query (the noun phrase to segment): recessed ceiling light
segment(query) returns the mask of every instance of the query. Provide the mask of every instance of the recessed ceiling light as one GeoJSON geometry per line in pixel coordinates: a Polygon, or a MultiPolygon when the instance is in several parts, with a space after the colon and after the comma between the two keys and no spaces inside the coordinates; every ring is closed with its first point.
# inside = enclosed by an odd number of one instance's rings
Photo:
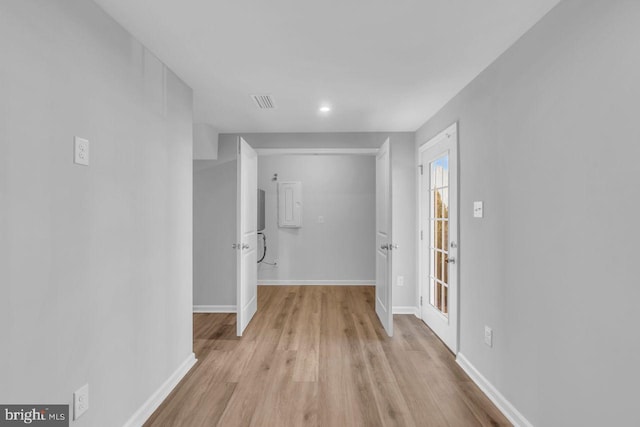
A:
{"type": "Polygon", "coordinates": [[[331,111],[331,108],[328,106],[321,106],[319,109],[319,111],[323,113],[327,113],[331,111]]]}

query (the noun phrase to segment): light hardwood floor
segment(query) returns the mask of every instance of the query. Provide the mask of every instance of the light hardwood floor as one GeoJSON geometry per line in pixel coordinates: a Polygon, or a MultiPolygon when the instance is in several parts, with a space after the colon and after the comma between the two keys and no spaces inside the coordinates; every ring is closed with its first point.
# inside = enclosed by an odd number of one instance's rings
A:
{"type": "Polygon", "coordinates": [[[258,426],[262,427],[301,426],[364,426],[494,426],[511,425],[456,364],[453,356],[431,331],[418,319],[410,315],[394,315],[395,337],[387,337],[374,312],[374,289],[369,287],[302,286],[260,286],[258,293],[258,311],[242,338],[235,337],[235,314],[194,314],[194,349],[198,362],[149,420],[145,426],[258,426]]]}

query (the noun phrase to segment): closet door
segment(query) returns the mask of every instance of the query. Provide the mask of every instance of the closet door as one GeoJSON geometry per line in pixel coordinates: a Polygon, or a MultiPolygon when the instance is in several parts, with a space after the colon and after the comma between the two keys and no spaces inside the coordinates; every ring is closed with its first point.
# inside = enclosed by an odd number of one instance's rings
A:
{"type": "Polygon", "coordinates": [[[238,213],[237,226],[237,242],[234,247],[237,251],[237,335],[241,336],[257,310],[257,153],[240,137],[238,143],[238,152],[237,209],[238,213]]]}
{"type": "Polygon", "coordinates": [[[389,336],[393,336],[392,290],[391,281],[392,263],[392,252],[395,246],[392,242],[391,223],[391,194],[390,143],[388,138],[380,149],[376,157],[376,272],[375,305],[376,313],[385,330],[389,336]]]}

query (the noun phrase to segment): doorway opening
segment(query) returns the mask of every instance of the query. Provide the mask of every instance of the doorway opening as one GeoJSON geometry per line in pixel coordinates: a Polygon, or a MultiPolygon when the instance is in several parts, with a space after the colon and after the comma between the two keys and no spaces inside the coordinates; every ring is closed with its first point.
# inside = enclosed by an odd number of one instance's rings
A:
{"type": "MultiPolygon", "coordinates": [[[[214,174],[207,171],[199,184],[194,181],[194,260],[205,255],[208,259],[193,266],[197,270],[206,263],[216,264],[206,278],[217,280],[212,295],[199,291],[215,303],[219,287],[233,287],[234,299],[228,289],[219,293],[227,296],[226,305],[214,306],[194,305],[194,312],[214,312],[237,313],[237,334],[241,336],[258,309],[258,285],[323,285],[370,286],[375,298],[371,299],[372,315],[375,307],[387,332],[391,334],[391,296],[381,292],[391,292],[390,265],[380,266],[380,260],[391,263],[390,153],[388,140],[381,149],[255,149],[239,137],[232,154],[229,143],[220,145],[220,157],[213,169],[235,166],[235,174],[225,173],[225,179],[213,183],[208,179],[214,174]],[[217,219],[204,212],[195,212],[203,202],[199,200],[200,187],[207,189],[213,187],[234,198],[221,207],[207,194],[209,205],[225,211],[225,223],[216,225],[217,234],[207,230],[217,219]],[[196,239],[204,239],[200,229],[205,229],[209,239],[196,252],[196,239]],[[264,202],[264,222],[259,213],[260,201],[264,202]],[[214,270],[227,272],[223,277],[211,274],[214,270]],[[382,320],[381,311],[388,315],[389,321],[382,320]],[[227,241],[221,241],[220,236],[227,236],[227,241]]],[[[214,288],[201,280],[206,288],[214,288]]],[[[366,295],[355,290],[354,295],[366,295]]]]}
{"type": "MultiPolygon", "coordinates": [[[[263,285],[291,285],[376,286],[375,309],[390,314],[390,297],[381,297],[381,291],[391,291],[390,285],[378,290],[381,281],[377,279],[382,273],[387,277],[391,269],[380,265],[386,259],[379,259],[381,252],[386,257],[391,248],[389,227],[380,227],[391,219],[386,207],[390,200],[390,188],[389,153],[388,142],[379,149],[258,149],[258,187],[265,192],[265,218],[262,245],[267,247],[258,249],[265,261],[258,264],[258,284],[263,285]]],[[[384,321],[385,328],[390,327],[391,321],[384,321]]]]}

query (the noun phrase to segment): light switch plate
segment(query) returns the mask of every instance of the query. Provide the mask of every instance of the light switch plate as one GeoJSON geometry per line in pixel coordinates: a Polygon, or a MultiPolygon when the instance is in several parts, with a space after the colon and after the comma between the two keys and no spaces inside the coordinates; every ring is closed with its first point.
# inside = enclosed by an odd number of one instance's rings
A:
{"type": "Polygon", "coordinates": [[[404,286],[404,276],[397,276],[397,280],[396,283],[398,287],[404,286]]]}
{"type": "Polygon", "coordinates": [[[78,137],[74,137],[74,164],[89,166],[89,140],[78,137]]]}
{"type": "Polygon", "coordinates": [[[474,201],[473,208],[473,212],[474,218],[483,218],[483,202],[481,201],[474,201]]]}
{"type": "Polygon", "coordinates": [[[87,383],[73,394],[73,419],[76,420],[85,412],[89,409],[89,386],[87,383]]]}

